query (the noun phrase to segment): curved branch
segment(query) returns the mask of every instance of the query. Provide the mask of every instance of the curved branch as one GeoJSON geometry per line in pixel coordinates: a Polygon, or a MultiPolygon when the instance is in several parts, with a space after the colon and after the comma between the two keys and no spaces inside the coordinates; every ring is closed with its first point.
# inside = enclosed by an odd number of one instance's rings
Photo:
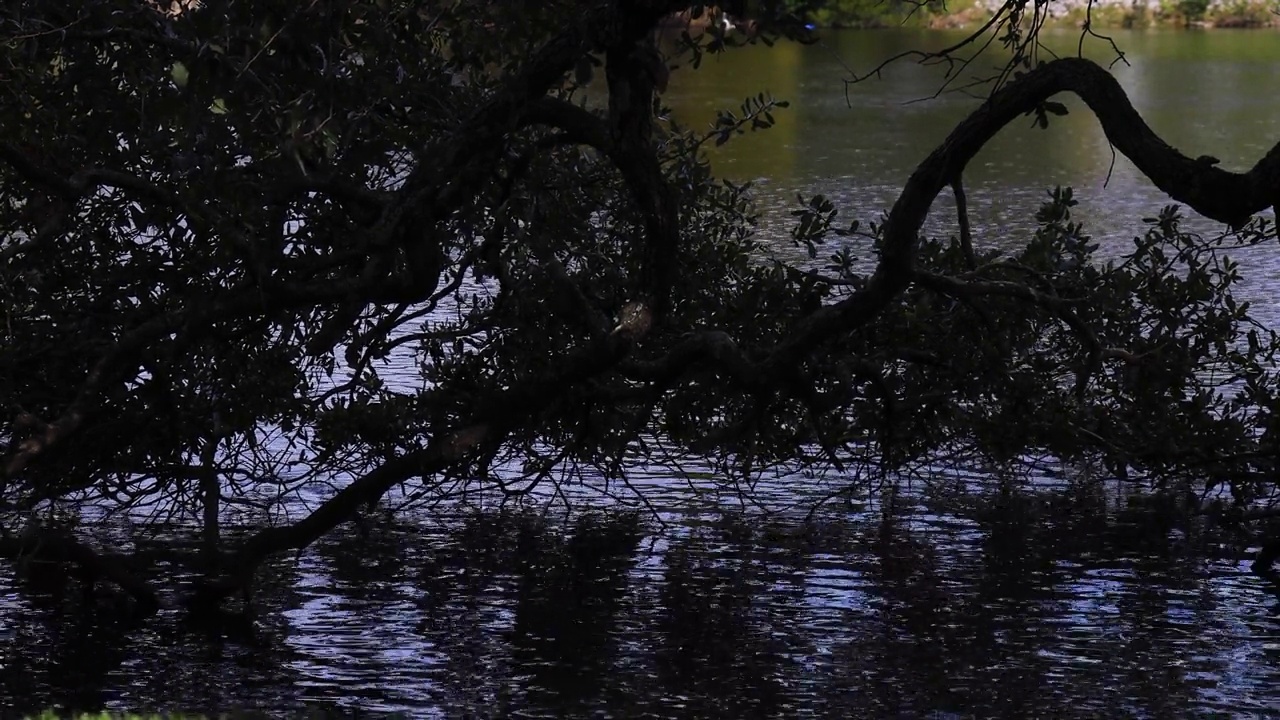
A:
{"type": "Polygon", "coordinates": [[[527,122],[556,128],[564,134],[566,140],[592,147],[610,160],[623,178],[644,220],[646,236],[640,288],[649,296],[655,314],[662,317],[669,292],[672,258],[678,243],[679,222],[675,199],[663,177],[651,143],[651,108],[654,89],[652,78],[645,75],[647,64],[632,57],[644,47],[609,54],[610,94],[614,117],[614,131],[604,119],[583,108],[566,101],[550,97],[541,99],[532,105],[526,117],[527,122]]]}
{"type": "Polygon", "coordinates": [[[585,108],[563,99],[551,97],[544,97],[531,104],[525,119],[525,124],[547,125],[563,132],[567,141],[589,146],[616,161],[616,150],[607,125],[603,119],[585,108]]]}
{"type": "Polygon", "coordinates": [[[648,41],[630,41],[609,49],[606,56],[606,65],[610,104],[608,121],[570,102],[550,97],[540,98],[527,108],[523,123],[545,125],[561,130],[567,140],[592,147],[608,158],[619,171],[644,219],[646,239],[640,289],[649,297],[654,313],[660,317],[664,312],[669,292],[672,258],[678,243],[679,221],[675,198],[663,177],[652,144],[652,109],[655,86],[654,65],[661,67],[661,60],[648,41]]]}
{"type": "Polygon", "coordinates": [[[1180,153],[1155,134],[1133,107],[1122,87],[1109,72],[1089,60],[1068,58],[1041,65],[996,92],[954,130],[942,144],[916,168],[893,207],[884,226],[884,240],[881,260],[866,288],[833,305],[827,306],[802,319],[792,336],[776,348],[766,363],[774,368],[792,364],[830,336],[859,327],[872,320],[911,283],[921,227],[939,193],[958,178],[972,158],[1005,126],[1060,92],[1076,93],[1098,118],[1108,139],[1166,194],[1207,217],[1240,227],[1255,213],[1280,203],[1280,143],[1275,146],[1247,173],[1234,173],[1180,153]]]}
{"type": "Polygon", "coordinates": [[[673,190],[664,179],[652,139],[653,125],[653,105],[657,80],[654,67],[662,68],[662,61],[651,37],[643,40],[628,40],[608,48],[606,52],[606,74],[609,90],[609,117],[616,153],[615,162],[643,215],[645,236],[640,275],[640,292],[647,298],[655,316],[665,316],[669,301],[672,270],[679,241],[679,218],[673,190]]]}

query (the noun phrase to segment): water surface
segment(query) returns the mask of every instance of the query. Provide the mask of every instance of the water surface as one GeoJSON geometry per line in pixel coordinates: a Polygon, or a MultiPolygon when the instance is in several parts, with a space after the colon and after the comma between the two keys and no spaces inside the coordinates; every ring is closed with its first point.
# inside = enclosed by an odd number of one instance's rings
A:
{"type": "Polygon", "coordinates": [[[0,693],[17,710],[65,702],[83,707],[256,708],[275,713],[306,708],[401,712],[413,717],[1159,717],[1264,711],[1275,706],[1280,675],[1280,591],[1246,572],[1234,549],[1171,515],[1131,505],[1101,486],[1082,486],[1050,495],[1021,489],[1004,494],[899,496],[887,522],[878,502],[837,505],[807,521],[786,514],[769,519],[710,509],[689,510],[677,495],[654,486],[665,526],[642,514],[564,515],[461,508],[421,524],[372,521],[366,534],[348,530],[299,555],[273,562],[258,593],[257,635],[189,627],[173,612],[134,627],[110,624],[106,598],[89,614],[77,592],[2,581],[0,693]]]}
{"type": "MultiPolygon", "coordinates": [[[[913,48],[933,50],[961,39],[959,33],[891,30],[830,32],[815,46],[752,47],[708,58],[697,72],[676,71],[665,101],[678,121],[692,128],[709,127],[718,109],[737,111],[744,98],[763,92],[792,105],[775,113],[775,128],[739,137],[709,153],[717,172],[737,181],[754,181],[765,218],[761,233],[773,238],[780,254],[789,248],[787,214],[796,207],[796,195],[824,194],[835,201],[845,219],[875,220],[893,204],[910,173],[982,99],[964,88],[975,79],[989,77],[1003,58],[997,47],[948,80],[946,64],[919,65],[908,58],[888,66],[879,75],[850,85],[845,80],[866,75],[886,58],[913,48]]],[[[1118,62],[1109,42],[1093,38],[1084,43],[1085,55],[1111,68],[1136,108],[1157,133],[1188,156],[1214,155],[1226,170],[1247,171],[1280,137],[1280,59],[1280,44],[1271,32],[1111,32],[1127,62],[1118,62]]],[[[1141,221],[1171,202],[1124,157],[1114,153],[1095,118],[1075,95],[1059,95],[1070,114],[1052,118],[1048,129],[1035,128],[1030,117],[1003,130],[974,160],[964,177],[977,244],[987,247],[1015,247],[1034,230],[1034,213],[1054,186],[1072,186],[1080,203],[1077,215],[1104,244],[1103,254],[1123,252],[1143,229],[1141,221]]],[[[948,192],[936,204],[927,229],[933,236],[944,237],[957,233],[953,202],[948,192]]],[[[1047,32],[1041,60],[1077,53],[1079,32],[1047,32]]],[[[1277,257],[1273,248],[1250,261],[1261,273],[1275,274],[1277,257]]],[[[1206,234],[1222,230],[1220,224],[1201,220],[1189,226],[1206,234]]]]}

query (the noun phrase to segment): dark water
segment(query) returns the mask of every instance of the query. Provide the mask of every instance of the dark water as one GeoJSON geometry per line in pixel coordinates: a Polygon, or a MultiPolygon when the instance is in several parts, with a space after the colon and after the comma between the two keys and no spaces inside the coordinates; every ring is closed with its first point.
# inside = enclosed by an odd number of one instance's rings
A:
{"type": "Polygon", "coordinates": [[[1247,573],[1237,549],[1166,509],[1136,505],[1098,486],[1037,493],[1027,488],[974,494],[940,491],[896,498],[891,513],[880,503],[834,506],[810,519],[708,512],[668,515],[666,526],[641,513],[577,514],[465,510],[413,526],[373,518],[363,534],[353,530],[272,565],[261,577],[254,632],[188,626],[176,612],[136,624],[115,622],[110,596],[87,601],[74,586],[0,572],[0,696],[9,710],[30,710],[54,704],[99,708],[227,709],[401,712],[411,717],[1157,717],[1269,715],[1280,701],[1280,590],[1247,573]]]}
{"type": "MultiPolygon", "coordinates": [[[[125,621],[110,594],[85,599],[75,581],[0,565],[0,716],[57,705],[83,708],[293,711],[309,707],[403,713],[411,717],[1280,717],[1280,589],[1248,573],[1241,548],[1167,512],[1131,507],[1114,487],[1071,487],[1043,478],[1003,495],[989,479],[942,471],[911,483],[888,511],[877,493],[864,490],[805,519],[805,510],[832,488],[805,477],[766,478],[756,489],[762,504],[745,506],[713,477],[650,473],[640,479],[656,515],[627,489],[575,485],[548,507],[501,510],[491,498],[452,502],[432,515],[350,529],[262,573],[253,626],[193,627],[174,611],[140,622],[125,621]]],[[[845,214],[871,218],[891,202],[906,175],[973,105],[956,94],[930,104],[902,104],[936,90],[936,73],[912,67],[844,96],[844,71],[912,44],[943,42],[946,36],[850,32],[817,47],[740,55],[733,66],[713,60],[698,74],[678,75],[667,100],[688,123],[764,89],[794,101],[775,132],[732,142],[712,158],[729,177],[758,180],[766,233],[786,252],[785,210],[796,192],[823,192],[843,203],[845,214]]],[[[1247,167],[1280,132],[1280,44],[1272,34],[1133,34],[1119,38],[1135,63],[1119,75],[1155,128],[1192,154],[1213,153],[1228,167],[1247,167]]],[[[979,158],[968,183],[980,243],[1017,242],[1048,185],[1072,184],[1100,238],[1121,245],[1135,220],[1165,202],[1121,159],[1115,163],[1091,118],[1076,111],[1045,133],[1014,127],[979,158]]],[[[184,562],[160,551],[176,530],[115,526],[100,541],[150,551],[157,577],[184,578],[184,562]]],[[[1280,254],[1266,246],[1243,264],[1256,295],[1276,304],[1272,283],[1280,254]]],[[[934,231],[948,232],[945,207],[933,217],[934,231]]],[[[418,384],[406,363],[403,382],[418,384]]]]}

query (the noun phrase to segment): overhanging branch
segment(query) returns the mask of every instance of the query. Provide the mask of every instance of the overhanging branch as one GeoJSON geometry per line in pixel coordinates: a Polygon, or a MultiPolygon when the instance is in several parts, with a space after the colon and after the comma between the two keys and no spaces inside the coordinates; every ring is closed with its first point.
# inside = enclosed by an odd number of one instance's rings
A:
{"type": "Polygon", "coordinates": [[[1250,216],[1280,202],[1280,143],[1275,146],[1246,173],[1233,173],[1177,151],[1154,133],[1133,107],[1119,82],[1102,67],[1086,59],[1068,58],[1041,65],[997,91],[954,130],[914,171],[885,221],[882,258],[866,288],[833,305],[826,306],[800,320],[791,336],[777,346],[765,364],[771,367],[790,366],[828,338],[869,323],[910,284],[922,226],[935,199],[945,187],[956,181],[975,155],[1005,126],[1035,109],[1047,99],[1063,91],[1078,95],[1098,118],[1109,141],[1161,190],[1204,216],[1238,227],[1246,223],[1250,216]]]}

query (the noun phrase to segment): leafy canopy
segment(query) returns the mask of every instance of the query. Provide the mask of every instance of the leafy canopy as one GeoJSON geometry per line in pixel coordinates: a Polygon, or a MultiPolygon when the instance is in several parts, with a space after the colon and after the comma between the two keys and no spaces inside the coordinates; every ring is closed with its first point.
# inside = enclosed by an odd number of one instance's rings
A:
{"type": "MultiPolygon", "coordinates": [[[[667,72],[750,40],[717,28],[662,49],[648,38],[658,20],[687,2],[211,2],[201,9],[165,9],[126,0],[9,3],[0,18],[0,63],[7,79],[0,117],[0,290],[5,295],[0,395],[7,399],[3,501],[22,513],[59,498],[93,498],[114,512],[144,504],[156,511],[205,512],[206,530],[229,511],[261,519],[290,501],[300,487],[339,479],[347,487],[306,517],[238,548],[242,573],[268,553],[304,545],[396,486],[421,503],[479,486],[520,497],[551,483],[624,479],[636,462],[673,469],[689,455],[715,464],[731,487],[771,469],[836,474],[852,484],[924,470],[943,455],[1015,470],[1046,456],[1146,480],[1229,482],[1245,503],[1264,493],[1260,477],[1276,455],[1275,336],[1231,296],[1240,267],[1225,254],[1264,241],[1270,229],[1258,222],[1209,240],[1182,231],[1176,207],[1148,220],[1129,253],[1100,262],[1065,189],[1052,192],[1021,252],[999,255],[971,239],[963,216],[960,237],[917,241],[903,209],[933,202],[912,184],[882,225],[836,225],[837,208],[820,196],[801,203],[793,238],[814,260],[800,267],[780,261],[757,239],[749,189],[715,179],[702,151],[743,131],[767,129],[781,104],[760,95],[707,131],[678,127],[660,105],[667,72]]],[[[803,33],[783,14],[758,40],[803,33]]],[[[1044,126],[1064,108],[1041,97],[1031,106],[1044,126]]],[[[1043,69],[1021,52],[1014,60],[1031,80],[1043,69]]],[[[1021,50],[1034,37],[1006,29],[1021,50]]]]}

